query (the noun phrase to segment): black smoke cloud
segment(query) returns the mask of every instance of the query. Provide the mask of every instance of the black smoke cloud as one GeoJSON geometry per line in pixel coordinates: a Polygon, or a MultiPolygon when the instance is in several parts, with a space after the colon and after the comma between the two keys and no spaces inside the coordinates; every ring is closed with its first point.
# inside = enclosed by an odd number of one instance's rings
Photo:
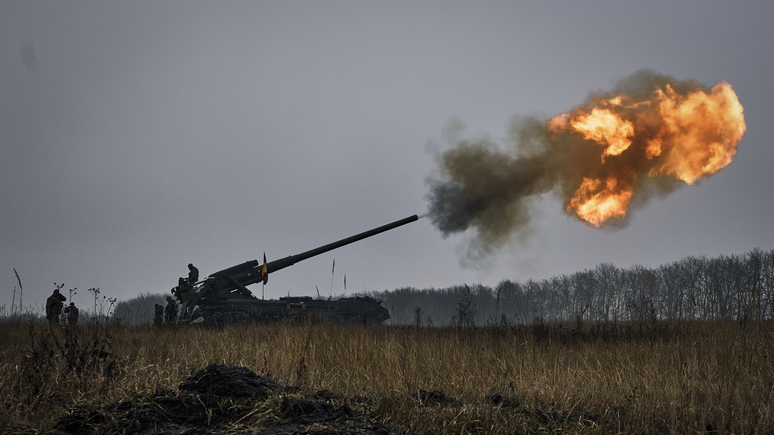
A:
{"type": "Polygon", "coordinates": [[[516,133],[516,142],[508,149],[502,149],[495,143],[487,139],[473,141],[461,140],[438,156],[439,168],[438,173],[428,178],[429,191],[426,197],[429,203],[428,211],[432,221],[444,237],[473,228],[477,231],[466,256],[478,256],[489,253],[505,244],[515,232],[528,229],[531,215],[530,204],[535,196],[552,191],[559,184],[561,162],[563,155],[559,150],[560,146],[548,140],[545,123],[535,118],[525,118],[514,122],[512,130],[516,133]]]}

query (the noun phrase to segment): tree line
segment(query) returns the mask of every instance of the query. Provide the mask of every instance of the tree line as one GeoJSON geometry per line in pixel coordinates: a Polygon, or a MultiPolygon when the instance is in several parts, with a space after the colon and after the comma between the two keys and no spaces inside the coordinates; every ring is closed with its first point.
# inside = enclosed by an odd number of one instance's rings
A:
{"type": "Polygon", "coordinates": [[[609,263],[602,263],[594,268],[541,280],[516,281],[503,280],[494,288],[481,285],[461,285],[438,289],[418,289],[410,287],[368,294],[382,300],[390,311],[393,324],[447,325],[526,324],[549,322],[604,322],[672,320],[719,320],[745,322],[774,319],[774,252],[755,249],[743,255],[722,255],[716,258],[690,257],[652,269],[638,264],[625,270],[609,263]]]}

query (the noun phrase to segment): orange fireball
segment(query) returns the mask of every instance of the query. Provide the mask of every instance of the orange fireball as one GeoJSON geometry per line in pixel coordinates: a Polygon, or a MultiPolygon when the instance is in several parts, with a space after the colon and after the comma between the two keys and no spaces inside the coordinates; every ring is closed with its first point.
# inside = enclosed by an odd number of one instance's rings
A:
{"type": "Polygon", "coordinates": [[[578,216],[598,228],[611,218],[623,218],[626,214],[627,208],[632,195],[632,191],[629,186],[625,186],[613,177],[606,179],[604,185],[601,180],[586,178],[570,200],[569,209],[574,209],[578,216]]]}
{"type": "Polygon", "coordinates": [[[741,140],[746,130],[742,107],[728,82],[721,82],[713,87],[709,94],[702,92],[695,92],[685,96],[680,96],[667,84],[665,91],[657,90],[658,110],[663,120],[662,128],[649,147],[654,155],[666,154],[662,164],[652,169],[649,175],[670,175],[691,185],[699,178],[714,174],[732,161],[736,151],[736,146],[741,140]]]}
{"type": "Polygon", "coordinates": [[[597,98],[571,112],[558,115],[548,120],[546,127],[549,132],[563,132],[599,144],[601,166],[590,171],[574,189],[574,193],[566,201],[567,210],[596,227],[625,217],[636,185],[644,178],[669,177],[691,184],[724,168],[732,161],[746,128],[741,104],[728,83],[722,82],[708,90],[697,85],[688,91],[679,92],[670,84],[654,88],[646,98],[637,100],[631,95],[619,94],[612,98],[597,98]],[[610,156],[626,157],[612,160],[610,156]]]}
{"type": "Polygon", "coordinates": [[[605,148],[603,156],[603,161],[605,155],[619,155],[631,145],[631,138],[634,134],[634,129],[633,124],[629,121],[622,119],[610,110],[605,109],[593,108],[590,114],[576,116],[570,123],[575,130],[583,134],[584,138],[592,140],[598,143],[605,148]]]}

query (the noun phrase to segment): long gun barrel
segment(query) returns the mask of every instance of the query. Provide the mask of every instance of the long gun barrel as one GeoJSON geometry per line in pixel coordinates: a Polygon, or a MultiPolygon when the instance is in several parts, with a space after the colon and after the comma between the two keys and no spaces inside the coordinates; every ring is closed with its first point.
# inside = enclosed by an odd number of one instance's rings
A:
{"type": "Polygon", "coordinates": [[[418,216],[414,215],[382,226],[317,248],[295,255],[288,256],[288,257],[267,263],[267,268],[269,273],[291,266],[296,263],[304,260],[344,246],[361,240],[396,228],[418,220],[418,216]]]}
{"type": "MultiPolygon", "coordinates": [[[[361,240],[396,228],[418,220],[418,216],[414,215],[340,240],[308,251],[269,262],[266,265],[268,273],[272,273],[293,265],[298,262],[327,252],[361,240]]],[[[260,282],[262,278],[262,271],[263,265],[257,260],[253,260],[213,273],[209,278],[224,279],[232,283],[227,287],[247,291],[246,286],[260,282]]],[[[222,285],[220,290],[227,290],[222,285]]]]}

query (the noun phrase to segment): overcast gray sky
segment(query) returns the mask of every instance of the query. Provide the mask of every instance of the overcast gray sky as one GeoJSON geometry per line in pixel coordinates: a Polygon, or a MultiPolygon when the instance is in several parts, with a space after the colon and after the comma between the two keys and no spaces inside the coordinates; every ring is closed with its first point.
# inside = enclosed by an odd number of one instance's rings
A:
{"type": "Polygon", "coordinates": [[[568,216],[556,196],[544,195],[535,205],[536,222],[530,239],[510,245],[476,267],[459,267],[468,234],[443,238],[428,218],[298,264],[270,276],[266,297],[291,295],[341,294],[346,273],[347,292],[452,286],[461,283],[495,285],[503,279],[523,281],[573,273],[607,261],[624,268],[637,264],[653,267],[689,256],[742,254],[755,248],[774,249],[774,170],[772,103],[774,99],[774,4],[766,2],[460,2],[446,1],[398,2],[323,1],[317,2],[68,2],[0,1],[0,303],[9,308],[18,270],[24,287],[24,305],[41,307],[57,282],[77,288],[76,305],[90,306],[88,288],[99,287],[104,295],[124,300],[146,292],[168,292],[192,261],[204,275],[248,260],[281,258],[426,210],[427,178],[436,168],[433,151],[445,148],[444,134],[455,121],[465,123],[464,137],[505,138],[515,115],[553,116],[581,104],[591,92],[611,89],[618,80],[642,68],[710,86],[729,81],[744,108],[747,128],[734,162],[714,176],[635,209],[624,229],[596,229],[568,216]]]}

